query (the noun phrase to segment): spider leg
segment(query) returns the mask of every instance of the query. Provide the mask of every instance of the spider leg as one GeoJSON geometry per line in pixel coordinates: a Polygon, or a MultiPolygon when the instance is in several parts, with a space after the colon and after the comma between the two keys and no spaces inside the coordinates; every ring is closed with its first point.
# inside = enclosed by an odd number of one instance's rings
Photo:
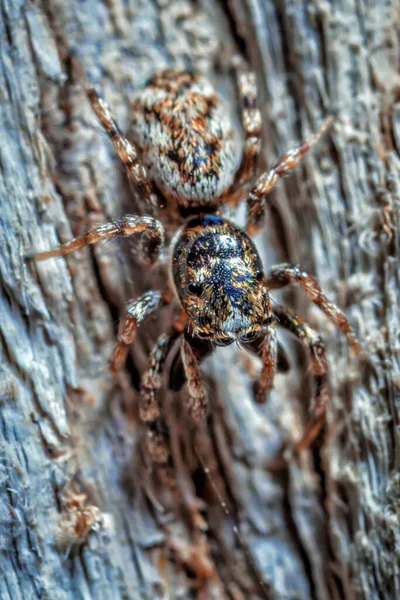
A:
{"type": "Polygon", "coordinates": [[[152,249],[150,259],[155,260],[158,256],[159,251],[164,242],[164,231],[161,223],[157,220],[148,216],[126,215],[118,220],[110,223],[106,223],[90,229],[82,235],[66,243],[55,249],[45,252],[27,254],[25,258],[38,261],[47,259],[53,257],[64,256],[84,247],[90,244],[94,244],[119,236],[128,236],[138,233],[144,233],[149,241],[148,250],[152,249]]]}
{"type": "Polygon", "coordinates": [[[362,349],[359,342],[346,317],[340,309],[326,297],[316,279],[308,273],[305,269],[298,265],[292,265],[284,263],[272,267],[269,275],[266,279],[267,286],[271,289],[279,289],[293,282],[298,282],[302,286],[306,293],[309,300],[317,305],[338,328],[344,333],[353,352],[358,356],[362,356],[362,349]]]}
{"type": "MultiPolygon", "coordinates": [[[[139,414],[142,421],[146,424],[148,429],[147,438],[147,445],[149,453],[153,461],[158,464],[167,463],[169,456],[169,448],[165,433],[160,407],[156,397],[156,394],[161,384],[161,375],[165,362],[172,347],[177,338],[182,336],[188,321],[187,317],[183,312],[176,318],[169,333],[160,335],[150,355],[150,363],[149,367],[142,377],[140,401],[139,406],[139,414]]],[[[172,301],[172,298],[167,298],[166,302],[172,301]]]]}
{"type": "Polygon", "coordinates": [[[256,385],[255,392],[255,398],[257,403],[264,403],[267,397],[268,393],[272,388],[277,366],[277,345],[276,326],[274,322],[269,325],[262,344],[261,353],[261,357],[263,366],[256,385]]]}
{"type": "Polygon", "coordinates": [[[279,325],[292,332],[306,348],[310,352],[312,373],[315,379],[315,389],[313,402],[310,410],[311,416],[311,420],[301,440],[295,444],[295,450],[300,451],[308,448],[317,436],[323,425],[330,396],[328,388],[328,369],[325,350],[321,337],[302,319],[290,310],[282,306],[278,306],[273,309],[279,325]]]}
{"type": "Polygon", "coordinates": [[[197,421],[204,419],[207,413],[208,405],[208,395],[206,389],[201,380],[199,361],[188,340],[182,336],[181,349],[181,355],[184,369],[187,381],[187,385],[189,393],[186,403],[186,408],[190,416],[197,421]]]}
{"type": "MultiPolygon", "coordinates": [[[[169,380],[169,388],[174,391],[180,391],[187,381],[187,377],[182,358],[182,353],[179,348],[179,352],[176,353],[173,359],[171,366],[169,380]]],[[[212,343],[208,340],[190,336],[189,339],[189,343],[199,363],[213,351],[214,347],[212,343]]]]}
{"type": "MultiPolygon", "coordinates": [[[[287,373],[290,369],[290,362],[285,349],[278,339],[277,344],[277,360],[276,371],[282,373],[287,373]]],[[[245,344],[242,344],[242,348],[248,352],[261,358],[262,358],[263,349],[264,349],[265,336],[262,336],[252,341],[245,344]]]]}
{"type": "Polygon", "coordinates": [[[107,103],[98,93],[86,77],[82,68],[78,61],[74,59],[74,67],[85,91],[92,107],[100,123],[105,131],[126,168],[129,179],[136,186],[148,205],[154,208],[160,204],[161,200],[152,185],[149,178],[147,168],[140,162],[138,151],[134,144],[124,135],[114,117],[107,103]]]}
{"type": "MultiPolygon", "coordinates": [[[[203,578],[212,576],[214,570],[208,571],[209,559],[209,551],[205,531],[207,527],[203,517],[199,509],[201,505],[191,489],[185,482],[185,475],[179,472],[179,466],[175,464],[175,473],[171,474],[169,439],[162,412],[162,408],[156,398],[156,393],[161,384],[161,374],[170,350],[178,337],[184,342],[184,330],[187,326],[187,317],[182,313],[174,323],[171,332],[160,336],[150,356],[150,365],[142,379],[141,396],[139,408],[141,418],[147,426],[147,449],[159,475],[175,495],[175,503],[181,506],[190,520],[194,538],[193,553],[189,557],[185,551],[186,564],[203,578]]],[[[179,545],[175,548],[179,550],[179,545]]]]}
{"type": "Polygon", "coordinates": [[[167,357],[172,345],[178,336],[180,332],[174,331],[168,334],[164,334],[160,335],[155,346],[150,355],[150,365],[148,369],[144,374],[142,378],[140,399],[139,404],[139,414],[141,419],[147,426],[147,447],[151,458],[154,463],[160,464],[164,464],[168,462],[169,454],[169,448],[167,439],[163,431],[161,413],[159,404],[156,398],[156,394],[161,385],[161,374],[167,357]]]}
{"type": "MultiPolygon", "coordinates": [[[[212,346],[204,340],[190,337],[190,342],[194,343],[194,348],[186,339],[184,330],[187,326],[188,320],[186,315],[182,314],[174,323],[172,334],[160,336],[151,354],[149,370],[143,375],[142,381],[140,405],[140,416],[147,426],[147,450],[154,463],[161,468],[167,468],[170,456],[168,433],[164,424],[164,418],[162,414],[162,408],[156,398],[156,393],[160,385],[160,375],[169,352],[176,339],[180,336],[180,347],[178,353],[174,356],[169,377],[169,387],[175,391],[180,390],[184,384],[188,382],[189,397],[186,403],[186,408],[191,417],[198,421],[204,418],[207,410],[208,400],[206,392],[200,378],[199,362],[212,350],[212,346]]],[[[198,506],[189,502],[189,512],[197,529],[203,529],[199,524],[203,522],[198,512],[198,506]]]]}
{"type": "Polygon", "coordinates": [[[295,167],[306,153],[318,142],[321,137],[331,126],[333,122],[333,118],[330,115],[322,124],[318,131],[312,135],[306,140],[296,147],[290,150],[279,159],[279,160],[270,170],[259,176],[249,194],[247,201],[247,218],[246,229],[250,234],[255,234],[262,224],[266,206],[266,197],[281,177],[286,174],[295,167]]]}
{"type": "Polygon", "coordinates": [[[232,61],[232,65],[235,72],[238,93],[241,104],[241,118],[244,131],[243,156],[241,165],[235,178],[234,189],[241,187],[249,182],[255,174],[255,170],[261,147],[261,114],[257,104],[257,98],[258,94],[256,74],[251,70],[245,60],[239,55],[235,55],[232,61]]]}
{"type": "Polygon", "coordinates": [[[120,321],[118,332],[118,341],[113,352],[110,363],[110,370],[113,375],[116,375],[122,364],[125,360],[127,356],[129,346],[133,341],[136,334],[137,326],[142,321],[154,311],[158,308],[162,301],[162,294],[158,291],[148,291],[137,299],[129,302],[126,306],[126,314],[120,321]]]}

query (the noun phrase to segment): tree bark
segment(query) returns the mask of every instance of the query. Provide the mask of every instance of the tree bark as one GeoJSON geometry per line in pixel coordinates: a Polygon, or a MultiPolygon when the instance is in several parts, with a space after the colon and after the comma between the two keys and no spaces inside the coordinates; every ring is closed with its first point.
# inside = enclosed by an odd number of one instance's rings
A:
{"type": "MultiPolygon", "coordinates": [[[[26,598],[153,598],[388,599],[400,598],[399,547],[399,272],[400,141],[399,6],[394,0],[375,4],[244,0],[230,2],[141,0],[8,2],[0,0],[0,104],[1,126],[0,165],[0,442],[0,600],[26,598]],[[333,396],[323,442],[278,473],[266,467],[279,453],[283,440],[300,438],[312,394],[306,358],[290,338],[282,337],[291,365],[289,373],[279,373],[267,405],[255,405],[252,385],[260,363],[234,347],[217,350],[202,366],[212,405],[206,426],[193,427],[180,406],[185,394],[170,394],[165,378],[161,393],[178,485],[155,473],[141,444],[143,432],[136,411],[139,381],[157,335],[167,328],[172,315],[165,311],[141,328],[125,370],[115,385],[106,367],[115,341],[116,324],[127,300],[165,281],[163,269],[142,267],[134,244],[113,242],[81,251],[67,258],[33,264],[24,260],[25,252],[49,249],[91,226],[138,209],[124,172],[98,123],[72,70],[71,55],[77,56],[89,78],[108,101],[125,131],[129,128],[131,96],[153,72],[169,67],[200,70],[212,78],[235,112],[238,107],[233,83],[225,63],[236,49],[246,53],[258,76],[263,119],[263,155],[259,171],[317,128],[328,113],[335,115],[334,129],[272,193],[272,207],[265,228],[256,240],[266,267],[280,261],[300,263],[316,275],[329,296],[345,311],[365,347],[366,361],[351,359],[346,342],[297,290],[273,297],[295,308],[323,335],[328,351],[333,396]],[[193,515],[203,517],[208,530],[193,527],[193,515]]],[[[243,224],[241,210],[233,218],[243,224]]]]}

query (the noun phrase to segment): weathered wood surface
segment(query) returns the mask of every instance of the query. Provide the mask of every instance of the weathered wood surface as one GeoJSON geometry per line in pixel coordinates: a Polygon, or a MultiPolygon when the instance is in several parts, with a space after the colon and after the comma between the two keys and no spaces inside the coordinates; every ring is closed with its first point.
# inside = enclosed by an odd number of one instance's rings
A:
{"type": "MultiPolygon", "coordinates": [[[[0,280],[0,446],[0,598],[224,598],[387,599],[400,597],[399,568],[399,234],[400,114],[399,91],[399,8],[395,1],[380,4],[239,0],[226,3],[139,1],[36,2],[2,0],[0,18],[0,280]],[[317,275],[328,292],[348,314],[371,358],[365,366],[349,359],[346,343],[298,293],[283,296],[323,332],[329,351],[334,396],[320,461],[316,452],[284,473],[270,474],[265,468],[287,435],[298,438],[309,399],[305,360],[291,340],[284,338],[293,366],[290,373],[278,375],[272,398],[264,408],[253,404],[251,372],[258,367],[235,348],[221,349],[203,366],[213,405],[207,429],[194,436],[172,396],[164,394],[181,488],[190,502],[199,494],[209,530],[205,537],[190,531],[187,519],[167,488],[152,479],[137,447],[142,430],[136,419],[134,386],[155,336],[169,323],[166,312],[144,327],[134,345],[128,371],[114,387],[106,368],[124,301],[162,280],[162,273],[142,269],[130,244],[112,243],[62,259],[27,266],[22,257],[27,250],[48,248],[95,223],[133,211],[135,205],[124,174],[74,77],[68,55],[75,51],[91,79],[110,102],[124,128],[129,124],[129,102],[135,89],[156,69],[193,67],[213,74],[215,54],[229,55],[234,38],[245,46],[260,78],[264,122],[264,165],[316,128],[329,111],[337,116],[333,132],[274,193],[269,227],[256,239],[267,265],[282,260],[301,262],[317,275]],[[191,437],[213,474],[260,572],[256,576],[193,454],[191,437]],[[191,568],[208,568],[213,577],[196,589],[184,564],[191,549],[197,554],[191,568]],[[79,542],[71,531],[77,517],[94,529],[79,542]],[[256,581],[262,577],[269,591],[262,594],[256,581]]],[[[216,82],[234,104],[234,89],[228,75],[219,73],[216,82]]]]}

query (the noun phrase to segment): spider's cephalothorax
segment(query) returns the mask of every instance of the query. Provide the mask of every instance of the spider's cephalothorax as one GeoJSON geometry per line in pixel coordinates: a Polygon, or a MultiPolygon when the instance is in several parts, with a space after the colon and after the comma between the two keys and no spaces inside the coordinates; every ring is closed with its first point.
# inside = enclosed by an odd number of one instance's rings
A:
{"type": "MultiPolygon", "coordinates": [[[[168,332],[161,334],[151,354],[149,370],[143,375],[140,414],[149,427],[148,446],[154,462],[168,461],[168,449],[163,434],[161,408],[156,396],[164,363],[177,337],[181,340],[181,359],[189,391],[188,408],[193,417],[200,418],[206,411],[207,395],[201,380],[199,362],[216,345],[224,345],[236,340],[247,342],[247,349],[259,352],[263,365],[256,388],[256,401],[263,402],[272,386],[277,362],[276,324],[292,331],[304,345],[310,354],[312,372],[317,382],[312,411],[312,422],[297,445],[298,449],[308,446],[317,435],[323,423],[328,400],[326,355],[320,337],[299,317],[285,307],[270,305],[268,290],[282,287],[292,282],[300,283],[307,295],[346,335],[354,351],[360,354],[360,346],[344,314],[326,298],[316,280],[298,265],[275,265],[265,277],[256,248],[246,233],[216,213],[237,192],[246,192],[248,208],[246,230],[252,233],[260,227],[270,191],[281,177],[292,169],[331,125],[333,119],[327,118],[316,134],[288,152],[268,171],[255,178],[256,161],[260,148],[261,116],[256,104],[257,92],[255,76],[241,59],[234,59],[238,90],[242,106],[241,119],[244,132],[242,159],[239,167],[240,154],[228,113],[209,82],[201,76],[180,72],[167,71],[154,76],[133,102],[135,144],[121,132],[108,106],[78,70],[91,105],[124,164],[130,180],[151,212],[155,202],[163,206],[169,198],[187,220],[174,238],[170,269],[177,294],[150,290],[127,304],[125,316],[121,319],[117,343],[111,361],[111,370],[115,375],[123,364],[139,323],[162,304],[175,301],[181,303],[181,313],[168,332]]],[[[96,227],[56,249],[31,255],[36,260],[65,255],[87,245],[115,237],[144,233],[150,242],[146,247],[154,261],[164,241],[164,229],[160,221],[152,217],[130,214],[116,221],[96,227]]]]}
{"type": "Polygon", "coordinates": [[[179,299],[191,323],[193,335],[206,338],[219,345],[227,345],[236,340],[248,341],[262,334],[273,318],[260,258],[254,244],[246,234],[228,221],[216,215],[202,215],[190,219],[179,232],[172,250],[172,273],[179,299]]]}

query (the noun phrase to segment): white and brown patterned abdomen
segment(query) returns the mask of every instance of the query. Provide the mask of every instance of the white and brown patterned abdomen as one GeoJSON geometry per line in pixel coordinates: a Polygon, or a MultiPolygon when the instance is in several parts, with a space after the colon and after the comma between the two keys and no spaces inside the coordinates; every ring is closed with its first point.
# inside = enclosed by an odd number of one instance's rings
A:
{"type": "Polygon", "coordinates": [[[132,128],[135,141],[142,151],[144,164],[149,168],[151,177],[157,186],[166,197],[174,200],[184,209],[217,203],[219,197],[232,183],[240,162],[240,153],[228,113],[209,82],[204,77],[183,72],[166,71],[155,76],[144,89],[139,92],[133,103],[133,123],[132,128]]]}

